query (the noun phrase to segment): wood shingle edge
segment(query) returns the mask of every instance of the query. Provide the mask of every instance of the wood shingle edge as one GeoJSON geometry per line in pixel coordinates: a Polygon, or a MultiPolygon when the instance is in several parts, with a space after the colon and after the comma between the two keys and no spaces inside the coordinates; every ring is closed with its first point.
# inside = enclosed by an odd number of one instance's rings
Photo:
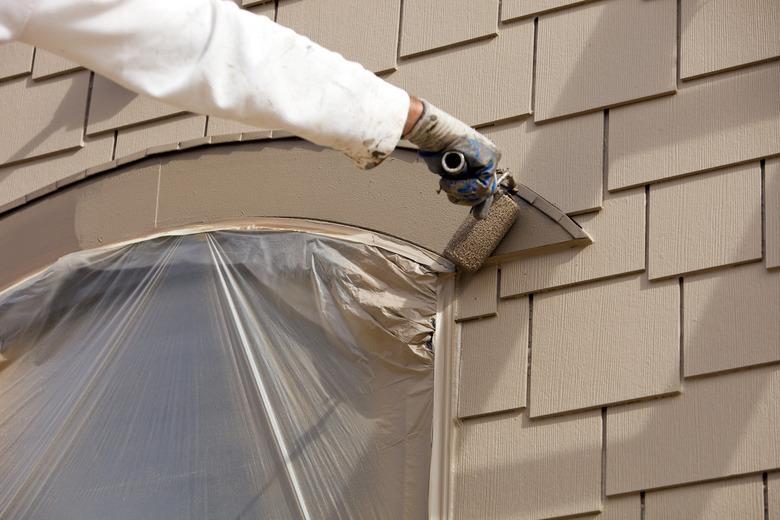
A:
{"type": "Polygon", "coordinates": [[[593,243],[593,239],[577,222],[567,215],[557,206],[546,199],[530,188],[520,183],[516,183],[514,196],[521,205],[521,212],[517,220],[522,222],[524,212],[532,208],[540,213],[546,221],[542,229],[533,227],[516,231],[514,227],[505,237],[504,248],[500,243],[496,253],[486,260],[487,265],[513,260],[518,258],[538,255],[562,249],[589,245],[593,243]],[[530,245],[512,250],[510,235],[521,235],[527,233],[534,233],[538,238],[530,245]]]}
{"type": "Polygon", "coordinates": [[[565,229],[574,240],[582,241],[589,244],[593,242],[592,237],[578,224],[555,205],[531,189],[524,185],[518,183],[518,196],[546,215],[565,229]]]}
{"type": "MultiPolygon", "coordinates": [[[[141,151],[130,154],[74,172],[61,179],[39,188],[15,200],[0,207],[0,216],[7,212],[17,208],[36,199],[68,186],[85,178],[104,173],[117,168],[141,161],[147,158],[184,150],[213,145],[274,139],[273,133],[266,131],[240,133],[225,137],[221,136],[208,136],[172,143],[156,145],[141,151]]],[[[288,134],[280,134],[279,138],[287,138],[288,134]]]]}

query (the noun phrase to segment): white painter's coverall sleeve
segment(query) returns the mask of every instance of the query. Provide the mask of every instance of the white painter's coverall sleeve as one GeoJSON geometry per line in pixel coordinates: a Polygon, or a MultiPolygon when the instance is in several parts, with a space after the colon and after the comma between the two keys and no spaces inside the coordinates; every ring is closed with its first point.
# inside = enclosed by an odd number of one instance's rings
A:
{"type": "Polygon", "coordinates": [[[362,167],[373,167],[395,148],[407,117],[409,98],[406,92],[378,78],[358,64],[350,62],[267,18],[243,11],[231,2],[219,0],[0,0],[0,41],[20,40],[68,58],[105,76],[127,88],[189,111],[232,119],[263,128],[284,129],[313,142],[343,151],[362,167]]]}

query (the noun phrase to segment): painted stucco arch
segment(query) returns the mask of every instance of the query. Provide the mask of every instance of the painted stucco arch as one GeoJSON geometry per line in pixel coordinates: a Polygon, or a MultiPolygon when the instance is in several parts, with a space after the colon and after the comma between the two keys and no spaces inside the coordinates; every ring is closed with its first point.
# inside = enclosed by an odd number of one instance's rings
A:
{"type": "MultiPolygon", "coordinates": [[[[31,201],[0,217],[0,239],[5,246],[0,258],[0,288],[49,264],[64,254],[188,226],[260,218],[295,218],[336,223],[366,229],[406,241],[439,254],[465,216],[467,209],[450,204],[434,190],[435,182],[412,150],[400,149],[380,167],[367,172],[356,169],[343,154],[296,139],[275,139],[178,150],[182,145],[157,147],[140,157],[131,157],[89,169],[83,179],[68,186],[56,187],[45,196],[31,201]]],[[[503,258],[541,250],[546,247],[588,242],[587,235],[557,208],[523,186],[518,201],[522,207],[521,217],[497,252],[503,258]]]]}

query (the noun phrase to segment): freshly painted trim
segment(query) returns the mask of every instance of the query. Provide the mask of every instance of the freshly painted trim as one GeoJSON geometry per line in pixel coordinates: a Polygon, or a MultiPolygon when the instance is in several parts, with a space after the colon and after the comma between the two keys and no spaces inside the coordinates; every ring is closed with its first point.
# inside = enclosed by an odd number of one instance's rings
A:
{"type": "Polygon", "coordinates": [[[451,467],[453,444],[454,377],[456,340],[454,315],[455,309],[455,276],[451,274],[441,274],[439,278],[437,302],[436,327],[433,338],[434,354],[434,392],[432,446],[429,485],[429,520],[447,520],[451,515],[451,498],[452,476],[451,467]]]}

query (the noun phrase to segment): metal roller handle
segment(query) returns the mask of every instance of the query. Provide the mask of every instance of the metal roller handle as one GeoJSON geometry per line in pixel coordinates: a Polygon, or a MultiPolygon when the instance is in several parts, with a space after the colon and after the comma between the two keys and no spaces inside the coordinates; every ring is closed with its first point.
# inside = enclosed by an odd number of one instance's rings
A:
{"type": "Polygon", "coordinates": [[[443,171],[450,176],[456,176],[460,175],[466,171],[468,166],[465,157],[461,152],[453,151],[447,151],[442,155],[441,162],[443,171]]]}

